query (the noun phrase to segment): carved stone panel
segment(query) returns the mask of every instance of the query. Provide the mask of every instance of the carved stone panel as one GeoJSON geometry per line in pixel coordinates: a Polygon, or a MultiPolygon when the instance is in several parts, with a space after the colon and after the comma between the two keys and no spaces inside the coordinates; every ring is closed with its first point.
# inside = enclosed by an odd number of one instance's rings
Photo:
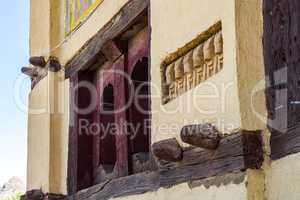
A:
{"type": "Polygon", "coordinates": [[[167,57],[163,62],[161,66],[163,104],[165,104],[198,85],[202,82],[213,76],[220,71],[223,67],[223,44],[222,29],[221,22],[219,22],[211,27],[206,31],[201,34],[195,39],[186,45],[182,48],[167,57]]]}

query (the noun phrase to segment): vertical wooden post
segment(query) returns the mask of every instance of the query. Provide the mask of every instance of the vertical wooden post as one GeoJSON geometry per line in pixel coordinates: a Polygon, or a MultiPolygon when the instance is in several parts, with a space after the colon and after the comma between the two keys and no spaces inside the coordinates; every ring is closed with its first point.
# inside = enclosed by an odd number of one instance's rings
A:
{"type": "Polygon", "coordinates": [[[114,63],[115,77],[114,76],[115,86],[115,95],[114,93],[115,98],[115,102],[116,108],[117,113],[115,113],[115,121],[118,127],[118,129],[116,137],[117,157],[117,161],[116,165],[118,172],[118,176],[124,176],[128,175],[128,146],[126,128],[124,125],[126,124],[126,113],[125,106],[126,102],[125,95],[125,91],[124,76],[122,72],[124,72],[124,56],[122,56],[114,63]]]}
{"type": "Polygon", "coordinates": [[[72,195],[76,193],[77,191],[77,157],[78,137],[78,131],[77,133],[78,125],[78,118],[75,107],[78,106],[78,93],[76,90],[76,88],[78,84],[78,73],[76,73],[71,77],[70,78],[70,85],[69,114],[69,141],[68,158],[68,162],[67,183],[67,189],[68,195],[72,195]]]}

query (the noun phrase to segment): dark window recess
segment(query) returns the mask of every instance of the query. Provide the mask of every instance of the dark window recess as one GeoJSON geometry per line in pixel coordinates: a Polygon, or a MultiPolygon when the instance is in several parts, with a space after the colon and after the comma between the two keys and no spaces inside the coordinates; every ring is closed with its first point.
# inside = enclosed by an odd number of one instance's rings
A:
{"type": "MultiPolygon", "coordinates": [[[[92,113],[88,114],[79,114],[83,112],[78,112],[77,117],[78,117],[77,138],[78,143],[77,154],[77,189],[80,190],[87,188],[93,185],[92,175],[93,173],[92,165],[93,161],[93,150],[92,146],[93,142],[93,138],[91,134],[85,129],[81,129],[79,124],[81,123],[88,124],[92,122],[92,113]]],[[[86,87],[82,86],[79,84],[76,90],[78,98],[78,102],[77,105],[78,109],[82,110],[87,108],[90,104],[91,100],[91,95],[89,91],[86,87]]],[[[93,82],[93,74],[89,72],[79,72],[78,75],[78,82],[80,83],[84,81],[93,82]]]]}
{"type": "Polygon", "coordinates": [[[131,76],[132,85],[128,89],[130,92],[127,98],[130,100],[130,106],[127,110],[127,116],[129,124],[127,128],[128,134],[128,149],[129,153],[128,157],[129,163],[129,174],[139,173],[147,170],[149,165],[149,155],[150,133],[150,91],[148,71],[148,59],[143,57],[134,67],[131,76]],[[135,91],[130,91],[131,88],[135,91]]]}
{"type": "Polygon", "coordinates": [[[101,132],[100,131],[99,156],[99,164],[98,168],[94,171],[94,182],[99,183],[104,181],[108,179],[115,178],[115,173],[114,169],[116,164],[117,155],[116,150],[116,128],[114,110],[115,110],[114,99],[114,87],[110,84],[105,87],[100,104],[100,108],[99,119],[100,119],[99,123],[101,132]]]}

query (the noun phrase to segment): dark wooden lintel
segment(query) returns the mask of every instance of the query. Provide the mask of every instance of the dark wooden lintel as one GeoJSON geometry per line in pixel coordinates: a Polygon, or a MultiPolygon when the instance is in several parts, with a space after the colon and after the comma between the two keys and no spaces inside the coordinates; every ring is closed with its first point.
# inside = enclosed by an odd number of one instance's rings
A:
{"type": "Polygon", "coordinates": [[[65,67],[66,69],[65,74],[66,78],[71,77],[75,73],[83,69],[87,69],[89,67],[94,63],[97,58],[103,47],[107,42],[112,40],[117,37],[127,29],[134,23],[136,19],[146,11],[149,4],[149,0],[131,0],[121,9],[119,13],[115,16],[91,39],[86,43],[79,53],[74,56],[71,60],[65,67]]]}
{"type": "Polygon", "coordinates": [[[121,178],[110,180],[77,193],[69,197],[70,200],[91,200],[100,199],[104,200],[116,197],[140,194],[147,192],[155,191],[162,187],[169,187],[178,184],[223,175],[230,173],[244,171],[248,169],[257,169],[261,167],[263,161],[262,138],[260,132],[241,131],[241,132],[226,137],[221,140],[219,146],[216,150],[210,150],[192,147],[184,150],[183,155],[183,160],[180,162],[168,162],[164,161],[160,163],[160,169],[155,172],[147,172],[121,178]]]}

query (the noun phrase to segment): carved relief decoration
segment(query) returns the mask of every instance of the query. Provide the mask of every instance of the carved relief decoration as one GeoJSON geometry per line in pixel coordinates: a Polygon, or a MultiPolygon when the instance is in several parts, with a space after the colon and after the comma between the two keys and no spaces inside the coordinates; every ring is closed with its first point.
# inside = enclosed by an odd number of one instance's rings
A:
{"type": "Polygon", "coordinates": [[[161,67],[162,77],[162,82],[163,104],[165,104],[179,96],[185,92],[193,88],[214,75],[220,71],[223,67],[223,40],[222,33],[221,22],[218,23],[205,32],[201,34],[194,40],[165,59],[161,67]]]}

